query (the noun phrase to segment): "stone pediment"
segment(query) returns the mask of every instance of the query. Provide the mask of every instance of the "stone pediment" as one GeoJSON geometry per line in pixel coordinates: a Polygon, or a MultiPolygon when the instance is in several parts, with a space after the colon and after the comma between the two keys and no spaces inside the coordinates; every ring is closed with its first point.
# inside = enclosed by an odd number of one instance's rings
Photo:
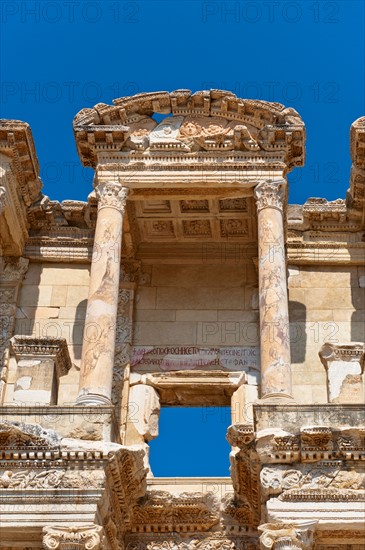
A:
{"type": "MultiPolygon", "coordinates": [[[[276,103],[240,99],[231,93],[219,90],[201,91],[193,94],[186,89],[173,92],[142,93],[131,97],[113,100],[114,105],[98,104],[93,108],[81,110],[74,119],[74,129],[79,155],[84,165],[95,167],[98,162],[97,158],[100,153],[108,155],[119,152],[143,164],[143,157],[139,158],[138,153],[155,154],[160,153],[178,155],[221,154],[230,157],[230,162],[244,161],[231,156],[232,151],[240,152],[255,157],[274,155],[276,161],[285,163],[291,168],[303,165],[305,133],[303,121],[295,110],[276,103]],[[160,120],[161,113],[167,116],[160,120]]],[[[173,160],[177,163],[186,163],[186,158],[177,157],[173,160]]]]}

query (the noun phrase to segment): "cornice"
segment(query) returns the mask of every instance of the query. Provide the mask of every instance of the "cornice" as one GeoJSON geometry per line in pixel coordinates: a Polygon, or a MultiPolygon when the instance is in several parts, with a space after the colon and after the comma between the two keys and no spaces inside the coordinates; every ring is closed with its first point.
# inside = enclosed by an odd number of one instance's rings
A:
{"type": "Polygon", "coordinates": [[[11,158],[13,168],[20,186],[23,200],[26,206],[32,204],[40,195],[42,183],[39,177],[39,166],[32,134],[29,124],[16,120],[8,120],[0,119],[0,152],[11,158]]]}

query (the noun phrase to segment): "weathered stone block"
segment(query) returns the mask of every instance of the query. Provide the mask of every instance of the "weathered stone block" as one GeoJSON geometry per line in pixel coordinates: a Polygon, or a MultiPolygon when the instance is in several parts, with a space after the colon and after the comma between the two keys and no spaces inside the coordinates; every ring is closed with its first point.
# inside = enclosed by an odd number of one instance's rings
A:
{"type": "Polygon", "coordinates": [[[71,367],[71,363],[65,339],[45,339],[22,336],[14,336],[11,341],[13,350],[18,362],[15,378],[14,388],[13,401],[20,404],[30,404],[53,405],[57,403],[58,394],[59,378],[67,373],[71,367]]]}
{"type": "Polygon", "coordinates": [[[127,430],[127,438],[128,444],[135,444],[151,440],[158,436],[158,423],[160,411],[160,403],[159,396],[156,390],[150,386],[143,384],[137,384],[130,387],[129,400],[129,414],[127,430]]]}
{"type": "Polygon", "coordinates": [[[362,343],[343,343],[337,344],[325,343],[321,348],[319,355],[323,365],[326,369],[327,373],[328,401],[334,403],[364,403],[364,388],[362,376],[364,368],[365,354],[365,345],[362,343]]]}

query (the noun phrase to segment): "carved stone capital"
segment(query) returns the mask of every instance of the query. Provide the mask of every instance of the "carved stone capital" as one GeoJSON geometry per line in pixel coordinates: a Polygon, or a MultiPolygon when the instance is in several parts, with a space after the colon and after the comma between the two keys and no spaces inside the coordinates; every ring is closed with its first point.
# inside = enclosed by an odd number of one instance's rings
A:
{"type": "Polygon", "coordinates": [[[74,550],[102,550],[103,529],[101,526],[93,525],[81,525],[69,527],[63,526],[47,527],[43,528],[43,548],[46,550],[67,550],[71,548],[74,550]]]}
{"type": "Polygon", "coordinates": [[[274,208],[282,211],[284,205],[286,190],[286,180],[282,179],[277,180],[264,182],[260,183],[255,187],[254,191],[254,195],[256,202],[257,210],[259,211],[265,208],[274,208]]]}
{"type": "Polygon", "coordinates": [[[101,183],[96,186],[95,191],[98,201],[98,210],[107,207],[116,209],[123,214],[125,210],[129,189],[119,184],[112,182],[108,182],[106,183],[101,183]]]}
{"type": "Polygon", "coordinates": [[[311,550],[314,546],[314,533],[316,522],[308,522],[310,521],[298,524],[290,523],[267,523],[262,525],[257,529],[261,532],[260,541],[260,550],[311,550]]]}
{"type": "Polygon", "coordinates": [[[363,372],[365,361],[365,344],[361,342],[340,343],[336,344],[326,342],[321,348],[319,352],[319,356],[323,366],[327,369],[333,361],[356,362],[361,366],[363,372]]]}

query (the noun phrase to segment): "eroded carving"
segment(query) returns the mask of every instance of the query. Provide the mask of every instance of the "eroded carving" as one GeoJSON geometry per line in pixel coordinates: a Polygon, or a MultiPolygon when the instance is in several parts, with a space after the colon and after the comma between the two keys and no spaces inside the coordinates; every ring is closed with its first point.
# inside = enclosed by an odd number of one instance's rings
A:
{"type": "Polygon", "coordinates": [[[215,498],[213,493],[202,494],[200,493],[188,493],[175,496],[167,492],[155,491],[148,491],[145,497],[138,502],[134,507],[133,512],[135,525],[135,529],[142,532],[146,530],[158,532],[167,525],[171,531],[184,531],[207,530],[219,522],[219,518],[218,513],[219,505],[215,498]]]}

